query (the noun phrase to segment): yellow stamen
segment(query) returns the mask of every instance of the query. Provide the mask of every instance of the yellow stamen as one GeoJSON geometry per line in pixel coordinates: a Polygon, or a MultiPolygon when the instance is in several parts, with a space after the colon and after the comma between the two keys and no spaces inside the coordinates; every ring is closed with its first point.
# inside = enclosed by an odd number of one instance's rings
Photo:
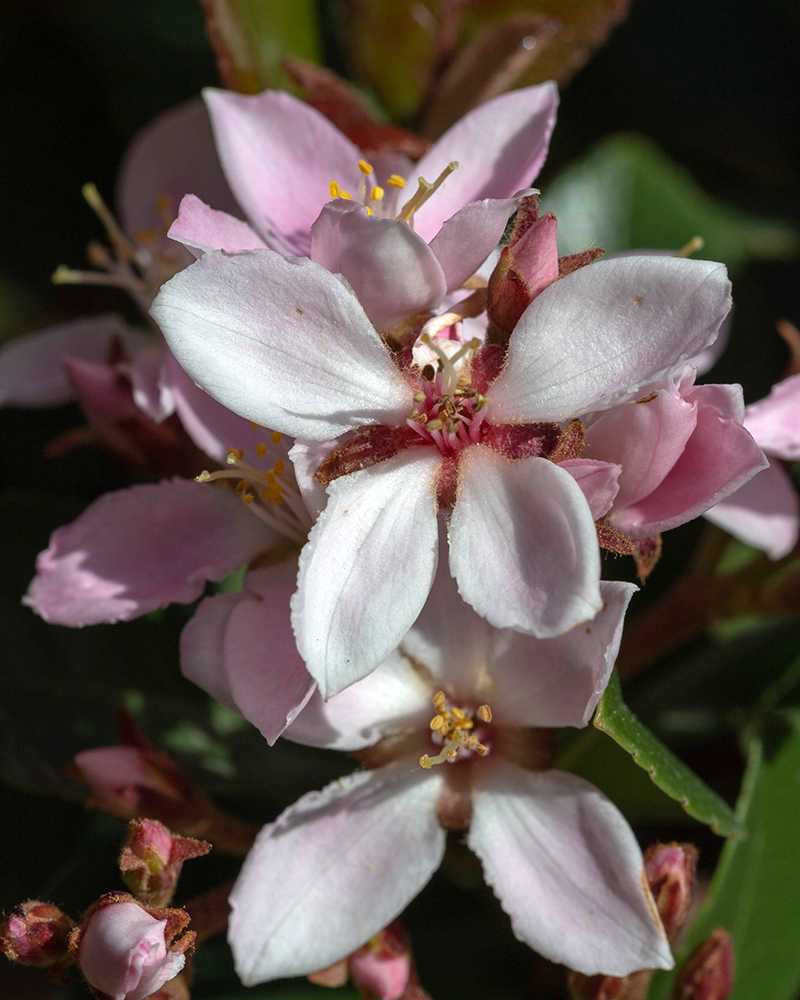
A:
{"type": "Polygon", "coordinates": [[[331,199],[336,199],[339,195],[339,186],[337,182],[332,179],[329,184],[329,191],[331,199]]]}
{"type": "Polygon", "coordinates": [[[373,166],[363,159],[358,160],[358,168],[363,175],[367,176],[373,172],[373,166]]]}
{"type": "Polygon", "coordinates": [[[281,443],[282,439],[282,433],[275,431],[273,431],[271,437],[272,443],[277,445],[277,444],[281,443]]]}
{"type": "Polygon", "coordinates": [[[401,176],[396,174],[393,174],[386,180],[386,184],[400,189],[404,189],[407,184],[406,180],[401,176]]]}
{"type": "Polygon", "coordinates": [[[251,421],[251,428],[255,430],[257,430],[261,427],[258,423],[251,421]]]}
{"type": "Polygon", "coordinates": [[[352,195],[348,192],[340,188],[339,192],[338,197],[345,200],[352,200],[352,195]]]}
{"type": "Polygon", "coordinates": [[[277,476],[283,475],[285,471],[285,465],[282,459],[277,459],[274,466],[274,471],[277,476]]]}
{"type": "Polygon", "coordinates": [[[478,708],[477,712],[478,716],[483,722],[487,723],[491,722],[492,718],[492,713],[491,709],[487,704],[483,704],[478,708]]]}
{"type": "Polygon", "coordinates": [[[694,253],[703,249],[704,245],[704,241],[702,237],[698,235],[687,242],[681,249],[676,252],[675,256],[678,258],[686,258],[694,253]]]}
{"type": "Polygon", "coordinates": [[[375,201],[379,201],[383,198],[385,193],[384,188],[377,185],[371,188],[370,196],[371,200],[375,201]]]}
{"type": "Polygon", "coordinates": [[[238,461],[240,461],[244,458],[245,452],[243,449],[239,449],[229,448],[228,453],[227,460],[228,464],[234,464],[238,461]]]}
{"type": "Polygon", "coordinates": [[[261,442],[256,445],[256,452],[259,457],[264,457],[267,451],[267,447],[265,443],[261,442]]]}

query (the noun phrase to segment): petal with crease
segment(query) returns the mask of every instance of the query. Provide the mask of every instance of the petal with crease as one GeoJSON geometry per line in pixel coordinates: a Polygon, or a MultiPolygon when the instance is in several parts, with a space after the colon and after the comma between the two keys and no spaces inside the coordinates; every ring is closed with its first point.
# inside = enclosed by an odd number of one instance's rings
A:
{"type": "Polygon", "coordinates": [[[619,490],[619,479],[623,470],[621,465],[586,458],[563,461],[558,465],[571,474],[580,487],[589,505],[592,517],[596,521],[603,517],[610,509],[619,490]]]}
{"type": "Polygon", "coordinates": [[[594,616],[602,606],[599,589],[600,565],[596,531],[588,503],[571,474],[545,459],[535,457],[512,463],[481,446],[467,449],[462,459],[460,492],[449,525],[451,571],[458,581],[459,594],[497,628],[513,628],[543,638],[551,638],[594,616]]]}
{"type": "Polygon", "coordinates": [[[511,337],[506,368],[492,389],[492,403],[505,420],[539,421],[550,420],[559,422],[595,409],[604,409],[638,391],[641,386],[669,376],[680,363],[712,341],[730,307],[730,285],[723,264],[666,257],[640,256],[601,261],[581,268],[545,288],[522,315],[511,337]]]}
{"type": "Polygon", "coordinates": [[[437,523],[434,479],[441,457],[426,450],[426,455],[411,450],[372,467],[337,479],[329,487],[329,502],[313,528],[301,556],[297,591],[291,607],[298,648],[325,699],[368,674],[394,650],[418,615],[431,588],[437,561],[437,523]]]}
{"type": "Polygon", "coordinates": [[[187,603],[200,596],[207,580],[218,580],[248,561],[258,551],[269,546],[275,536],[234,494],[179,478],[157,484],[140,485],[101,496],[77,520],[53,533],[49,548],[38,556],[37,572],[24,601],[49,622],[72,626],[129,620],[174,602],[187,603]]]}
{"type": "Polygon", "coordinates": [[[274,823],[264,827],[247,858],[230,898],[232,910],[228,933],[238,973],[246,986],[282,977],[304,975],[345,958],[396,917],[429,880],[444,854],[445,834],[437,822],[435,804],[443,778],[423,771],[406,758],[392,767],[345,776],[321,791],[304,796],[274,823]]]}
{"type": "Polygon", "coordinates": [[[529,773],[504,762],[487,759],[486,766],[476,770],[476,786],[473,793],[473,817],[466,842],[483,863],[485,876],[510,918],[515,935],[547,958],[587,975],[601,974],[623,976],[642,968],[670,968],[674,965],[667,940],[645,878],[642,856],[634,835],[624,817],[604,795],[584,780],[562,772],[529,773]]]}
{"type": "Polygon", "coordinates": [[[211,249],[233,251],[261,248],[265,248],[266,244],[251,228],[248,224],[225,212],[211,208],[193,194],[186,194],[181,201],[178,216],[168,232],[170,238],[179,241],[185,245],[203,251],[211,249]]]}
{"type": "Polygon", "coordinates": [[[408,387],[352,292],[336,277],[308,259],[285,258],[270,250],[255,250],[233,255],[211,251],[164,285],[151,310],[177,360],[199,386],[229,409],[263,426],[297,437],[323,441],[361,424],[402,422],[411,403],[408,387]]]}

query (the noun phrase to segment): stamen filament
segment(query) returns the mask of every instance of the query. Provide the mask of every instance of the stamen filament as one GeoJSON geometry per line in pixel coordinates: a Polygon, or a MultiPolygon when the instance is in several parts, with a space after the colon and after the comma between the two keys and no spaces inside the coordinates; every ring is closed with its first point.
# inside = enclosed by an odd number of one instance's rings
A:
{"type": "MultiPolygon", "coordinates": [[[[452,161],[441,173],[432,184],[421,177],[418,180],[418,189],[401,210],[397,217],[397,221],[404,221],[408,222],[413,215],[438,189],[444,182],[458,167],[458,161],[452,161]]],[[[387,183],[391,183],[391,177],[387,183]]]]}

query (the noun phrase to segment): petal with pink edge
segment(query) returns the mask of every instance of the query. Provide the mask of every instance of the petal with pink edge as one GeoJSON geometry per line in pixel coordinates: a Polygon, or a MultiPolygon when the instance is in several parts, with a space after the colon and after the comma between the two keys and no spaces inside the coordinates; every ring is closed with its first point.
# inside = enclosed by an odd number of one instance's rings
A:
{"type": "Polygon", "coordinates": [[[623,466],[602,461],[595,461],[587,458],[570,460],[559,463],[560,467],[571,474],[580,487],[589,505],[592,517],[595,521],[603,517],[610,509],[619,490],[619,480],[623,466]]]}
{"type": "Polygon", "coordinates": [[[116,342],[130,355],[134,355],[152,343],[150,337],[125,323],[121,318],[113,314],[106,314],[92,318],[82,319],[50,327],[7,343],[0,351],[0,406],[38,407],[59,405],[74,399],[74,392],[63,365],[65,357],[97,363],[108,363],[116,342]]]}
{"type": "Polygon", "coordinates": [[[226,407],[256,423],[298,437],[324,441],[361,424],[403,421],[410,405],[410,390],[352,292],[336,277],[308,259],[285,258],[270,250],[255,250],[233,255],[211,251],[164,285],[151,310],[177,360],[197,384],[226,407]]]}
{"type": "Polygon", "coordinates": [[[512,463],[481,446],[466,449],[462,458],[460,492],[449,524],[450,566],[462,597],[495,627],[516,629],[541,638],[552,638],[593,617],[603,607],[599,589],[600,565],[596,531],[590,508],[579,486],[570,474],[542,457],[512,463]]]}
{"type": "Polygon", "coordinates": [[[486,758],[486,767],[476,768],[476,786],[473,792],[473,817],[466,842],[483,863],[485,876],[510,918],[515,935],[547,958],[587,975],[601,974],[623,976],[640,969],[671,968],[674,964],[661,921],[646,882],[642,856],[635,837],[624,817],[600,791],[578,777],[555,771],[534,774],[493,758],[486,758]]]}
{"type": "Polygon", "coordinates": [[[762,449],[778,458],[794,461],[800,459],[800,374],[786,379],[776,384],[767,397],[747,407],[745,421],[745,425],[762,449]]]}
{"type": "Polygon", "coordinates": [[[309,232],[322,207],[330,198],[329,184],[332,179],[354,193],[362,176],[358,170],[359,150],[320,113],[302,101],[280,91],[266,91],[254,97],[208,88],[203,93],[212,120],[218,153],[230,185],[253,227],[278,250],[277,238],[289,253],[307,255],[310,248],[309,232]]]}
{"type": "MultiPolygon", "coordinates": [[[[428,242],[438,233],[444,222],[469,202],[488,198],[504,199],[529,186],[535,178],[546,158],[550,137],[555,124],[558,96],[556,85],[551,82],[510,92],[484,103],[464,116],[439,139],[416,165],[413,176],[423,176],[432,183],[451,161],[458,161],[459,167],[445,182],[442,188],[415,213],[415,229],[428,242]]],[[[406,189],[407,201],[417,188],[411,182],[406,189]]]]}
{"type": "Polygon", "coordinates": [[[741,488],[725,500],[706,511],[704,516],[709,520],[745,543],[766,552],[770,558],[777,560],[788,554],[794,547],[797,541],[800,522],[800,506],[797,493],[791,479],[777,461],[771,460],[768,468],[759,473],[741,488]]]}
{"type": "Polygon", "coordinates": [[[626,610],[636,588],[634,584],[619,582],[600,582],[603,608],[593,619],[556,638],[542,640],[510,630],[492,630],[488,663],[492,680],[491,693],[486,695],[498,725],[540,727],[583,726],[587,724],[608,681],[618,652],[626,610]]]}
{"type": "Polygon", "coordinates": [[[656,490],[639,502],[612,514],[612,525],[634,538],[645,538],[684,523],[701,514],[739,489],[756,474],[767,467],[768,461],[747,430],[738,422],[721,417],[715,407],[699,408],[696,428],[681,456],[656,490]]]}
{"type": "Polygon", "coordinates": [[[49,622],[72,626],[129,620],[174,602],[187,603],[199,597],[207,580],[218,580],[248,561],[258,551],[269,546],[275,536],[234,494],[179,478],[157,484],[140,485],[101,496],[77,520],[53,533],[49,548],[38,556],[37,573],[23,601],[49,622]]]}
{"type": "Polygon", "coordinates": [[[432,586],[437,560],[438,538],[434,481],[441,455],[426,452],[408,451],[372,467],[335,480],[329,487],[329,501],[312,530],[301,556],[297,592],[292,604],[293,621],[298,647],[324,698],[330,697],[370,673],[395,649],[418,615],[432,586]]]}
{"type": "Polygon", "coordinates": [[[233,251],[261,248],[266,248],[267,244],[262,239],[249,225],[228,213],[211,208],[193,194],[187,194],[182,198],[177,218],[169,229],[168,236],[191,248],[203,251],[211,249],[233,251]]]}
{"type": "Polygon", "coordinates": [[[291,628],[290,599],[296,585],[297,561],[293,558],[283,564],[247,573],[241,593],[217,595],[203,602],[181,635],[181,667],[183,674],[216,697],[218,691],[225,696],[221,699],[255,725],[271,745],[295,719],[312,695],[315,685],[298,653],[291,628]]]}
{"type": "Polygon", "coordinates": [[[232,912],[228,931],[238,974],[246,986],[282,977],[307,974],[344,958],[390,922],[425,885],[442,860],[446,834],[437,821],[435,805],[444,778],[415,767],[408,758],[391,767],[347,775],[320,792],[309,793],[284,812],[276,822],[263,828],[246,860],[230,898],[232,912]]]}
{"type": "Polygon", "coordinates": [[[408,315],[439,305],[447,290],[445,275],[433,250],[405,223],[369,215],[359,203],[337,199],[325,205],[311,229],[311,258],[331,272],[342,274],[352,287],[371,322],[379,329],[388,329],[408,315]]]}
{"type": "Polygon", "coordinates": [[[670,257],[641,256],[595,262],[575,271],[545,288],[524,312],[511,336],[506,369],[492,388],[492,403],[504,420],[563,421],[589,411],[606,408],[629,397],[642,386],[669,376],[680,363],[712,341],[731,305],[730,286],[723,264],[670,257]]]}

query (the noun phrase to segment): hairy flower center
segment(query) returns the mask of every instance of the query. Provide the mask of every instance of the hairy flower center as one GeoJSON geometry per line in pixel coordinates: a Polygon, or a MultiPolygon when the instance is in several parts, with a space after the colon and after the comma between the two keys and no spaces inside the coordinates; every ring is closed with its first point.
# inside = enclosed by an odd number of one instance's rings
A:
{"type": "MultiPolygon", "coordinates": [[[[436,713],[429,723],[435,741],[443,743],[442,751],[434,757],[424,753],[420,758],[420,765],[428,770],[434,765],[446,762],[454,764],[460,751],[471,751],[482,757],[489,752],[489,746],[481,742],[473,731],[475,727],[475,721],[471,711],[451,704],[443,691],[438,691],[433,698],[433,703],[436,713]]],[[[480,722],[488,725],[492,719],[492,713],[488,704],[482,704],[477,709],[475,714],[480,722]]]]}
{"type": "Polygon", "coordinates": [[[397,221],[404,221],[413,226],[413,215],[441,186],[450,174],[458,168],[458,161],[452,161],[440,174],[434,182],[429,182],[423,177],[418,177],[418,189],[396,215],[396,209],[399,191],[407,187],[407,180],[398,174],[391,174],[384,182],[385,187],[378,183],[373,166],[362,158],[357,162],[361,176],[355,198],[350,192],[342,188],[337,181],[331,180],[329,186],[330,199],[355,200],[366,208],[367,212],[383,218],[393,218],[397,221]],[[387,194],[386,188],[391,189],[387,194]]]}

